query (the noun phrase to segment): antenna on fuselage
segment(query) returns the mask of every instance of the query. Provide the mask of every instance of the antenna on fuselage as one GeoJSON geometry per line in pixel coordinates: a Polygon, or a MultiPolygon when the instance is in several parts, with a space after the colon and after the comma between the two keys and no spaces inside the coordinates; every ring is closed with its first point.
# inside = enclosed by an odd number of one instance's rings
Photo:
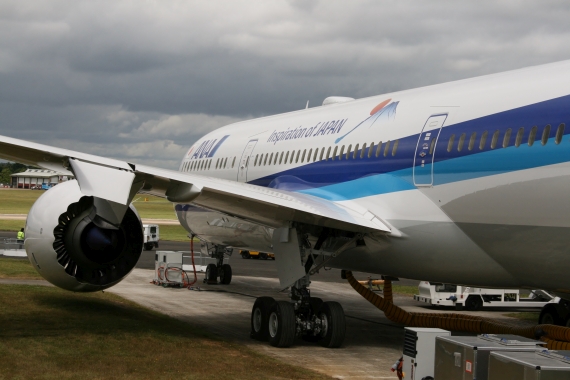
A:
{"type": "Polygon", "coordinates": [[[308,109],[309,103],[309,99],[306,104],[305,110],[306,109],[308,109]]]}

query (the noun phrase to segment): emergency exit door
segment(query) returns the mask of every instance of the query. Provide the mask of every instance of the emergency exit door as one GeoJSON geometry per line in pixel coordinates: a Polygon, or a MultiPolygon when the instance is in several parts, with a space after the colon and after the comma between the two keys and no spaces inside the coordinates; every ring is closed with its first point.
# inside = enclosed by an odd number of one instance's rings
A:
{"type": "Polygon", "coordinates": [[[419,186],[431,186],[433,183],[433,165],[435,156],[436,146],[441,129],[448,115],[446,114],[438,114],[428,118],[420,134],[416,148],[413,167],[413,177],[414,185],[419,186]]]}
{"type": "Polygon", "coordinates": [[[247,170],[250,163],[250,158],[254,148],[258,141],[259,140],[255,139],[249,141],[246,146],[242,154],[242,156],[239,162],[238,168],[237,181],[240,182],[247,182],[247,170]]]}

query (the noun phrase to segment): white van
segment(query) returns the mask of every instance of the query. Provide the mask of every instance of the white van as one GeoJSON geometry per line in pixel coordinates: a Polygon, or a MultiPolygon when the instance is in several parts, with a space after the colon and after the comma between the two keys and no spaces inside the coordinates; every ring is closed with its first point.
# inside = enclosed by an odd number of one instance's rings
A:
{"type": "Polygon", "coordinates": [[[153,224],[143,224],[143,245],[145,252],[159,247],[159,225],[153,224]]]}

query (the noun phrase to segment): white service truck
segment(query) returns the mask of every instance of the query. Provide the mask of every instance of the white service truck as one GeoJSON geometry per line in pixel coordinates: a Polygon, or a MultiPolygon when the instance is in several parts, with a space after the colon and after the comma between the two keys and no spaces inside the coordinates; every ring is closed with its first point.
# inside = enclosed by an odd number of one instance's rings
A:
{"type": "Polygon", "coordinates": [[[145,251],[148,251],[159,247],[159,226],[155,224],[143,224],[143,247],[145,251]]]}
{"type": "Polygon", "coordinates": [[[484,307],[514,307],[518,308],[525,307],[542,307],[555,297],[543,290],[532,290],[528,298],[521,298],[518,289],[493,289],[468,287],[450,284],[435,283],[431,283],[427,281],[421,281],[419,285],[419,295],[414,295],[414,300],[427,303],[436,306],[455,306],[457,310],[465,309],[474,311],[482,309],[484,307]]]}

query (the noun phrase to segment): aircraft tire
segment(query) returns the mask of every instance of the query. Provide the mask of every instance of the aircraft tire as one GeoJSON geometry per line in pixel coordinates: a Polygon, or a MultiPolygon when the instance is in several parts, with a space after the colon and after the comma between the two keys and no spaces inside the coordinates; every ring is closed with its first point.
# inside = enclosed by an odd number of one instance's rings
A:
{"type": "Polygon", "coordinates": [[[255,302],[252,309],[251,318],[251,327],[250,338],[260,341],[268,341],[269,327],[268,323],[269,317],[269,311],[271,307],[276,301],[271,297],[258,297],[255,302]]]}
{"type": "Polygon", "coordinates": [[[205,278],[207,283],[212,284],[218,283],[217,282],[218,272],[216,264],[211,263],[207,265],[205,278]]]}
{"type": "Polygon", "coordinates": [[[465,304],[465,309],[469,311],[476,311],[480,310],[483,306],[483,302],[480,296],[470,296],[466,299],[465,304]]]}
{"type": "Polygon", "coordinates": [[[321,318],[324,321],[325,327],[321,334],[322,338],[319,343],[324,347],[331,348],[337,348],[341,346],[345,338],[346,330],[346,324],[344,311],[341,305],[337,302],[324,302],[320,310],[321,318]]]}
{"type": "Polygon", "coordinates": [[[296,319],[294,305],[287,301],[276,301],[270,309],[268,327],[270,345],[282,348],[289,347],[294,343],[296,332],[296,319]]]}
{"type": "Polygon", "coordinates": [[[248,252],[250,251],[242,251],[241,255],[243,259],[250,259],[251,257],[250,253],[248,252]]]}
{"type": "Polygon", "coordinates": [[[220,276],[220,283],[226,285],[230,284],[231,283],[232,275],[232,269],[230,265],[228,264],[223,264],[221,268],[220,269],[219,278],[220,276]]]}

